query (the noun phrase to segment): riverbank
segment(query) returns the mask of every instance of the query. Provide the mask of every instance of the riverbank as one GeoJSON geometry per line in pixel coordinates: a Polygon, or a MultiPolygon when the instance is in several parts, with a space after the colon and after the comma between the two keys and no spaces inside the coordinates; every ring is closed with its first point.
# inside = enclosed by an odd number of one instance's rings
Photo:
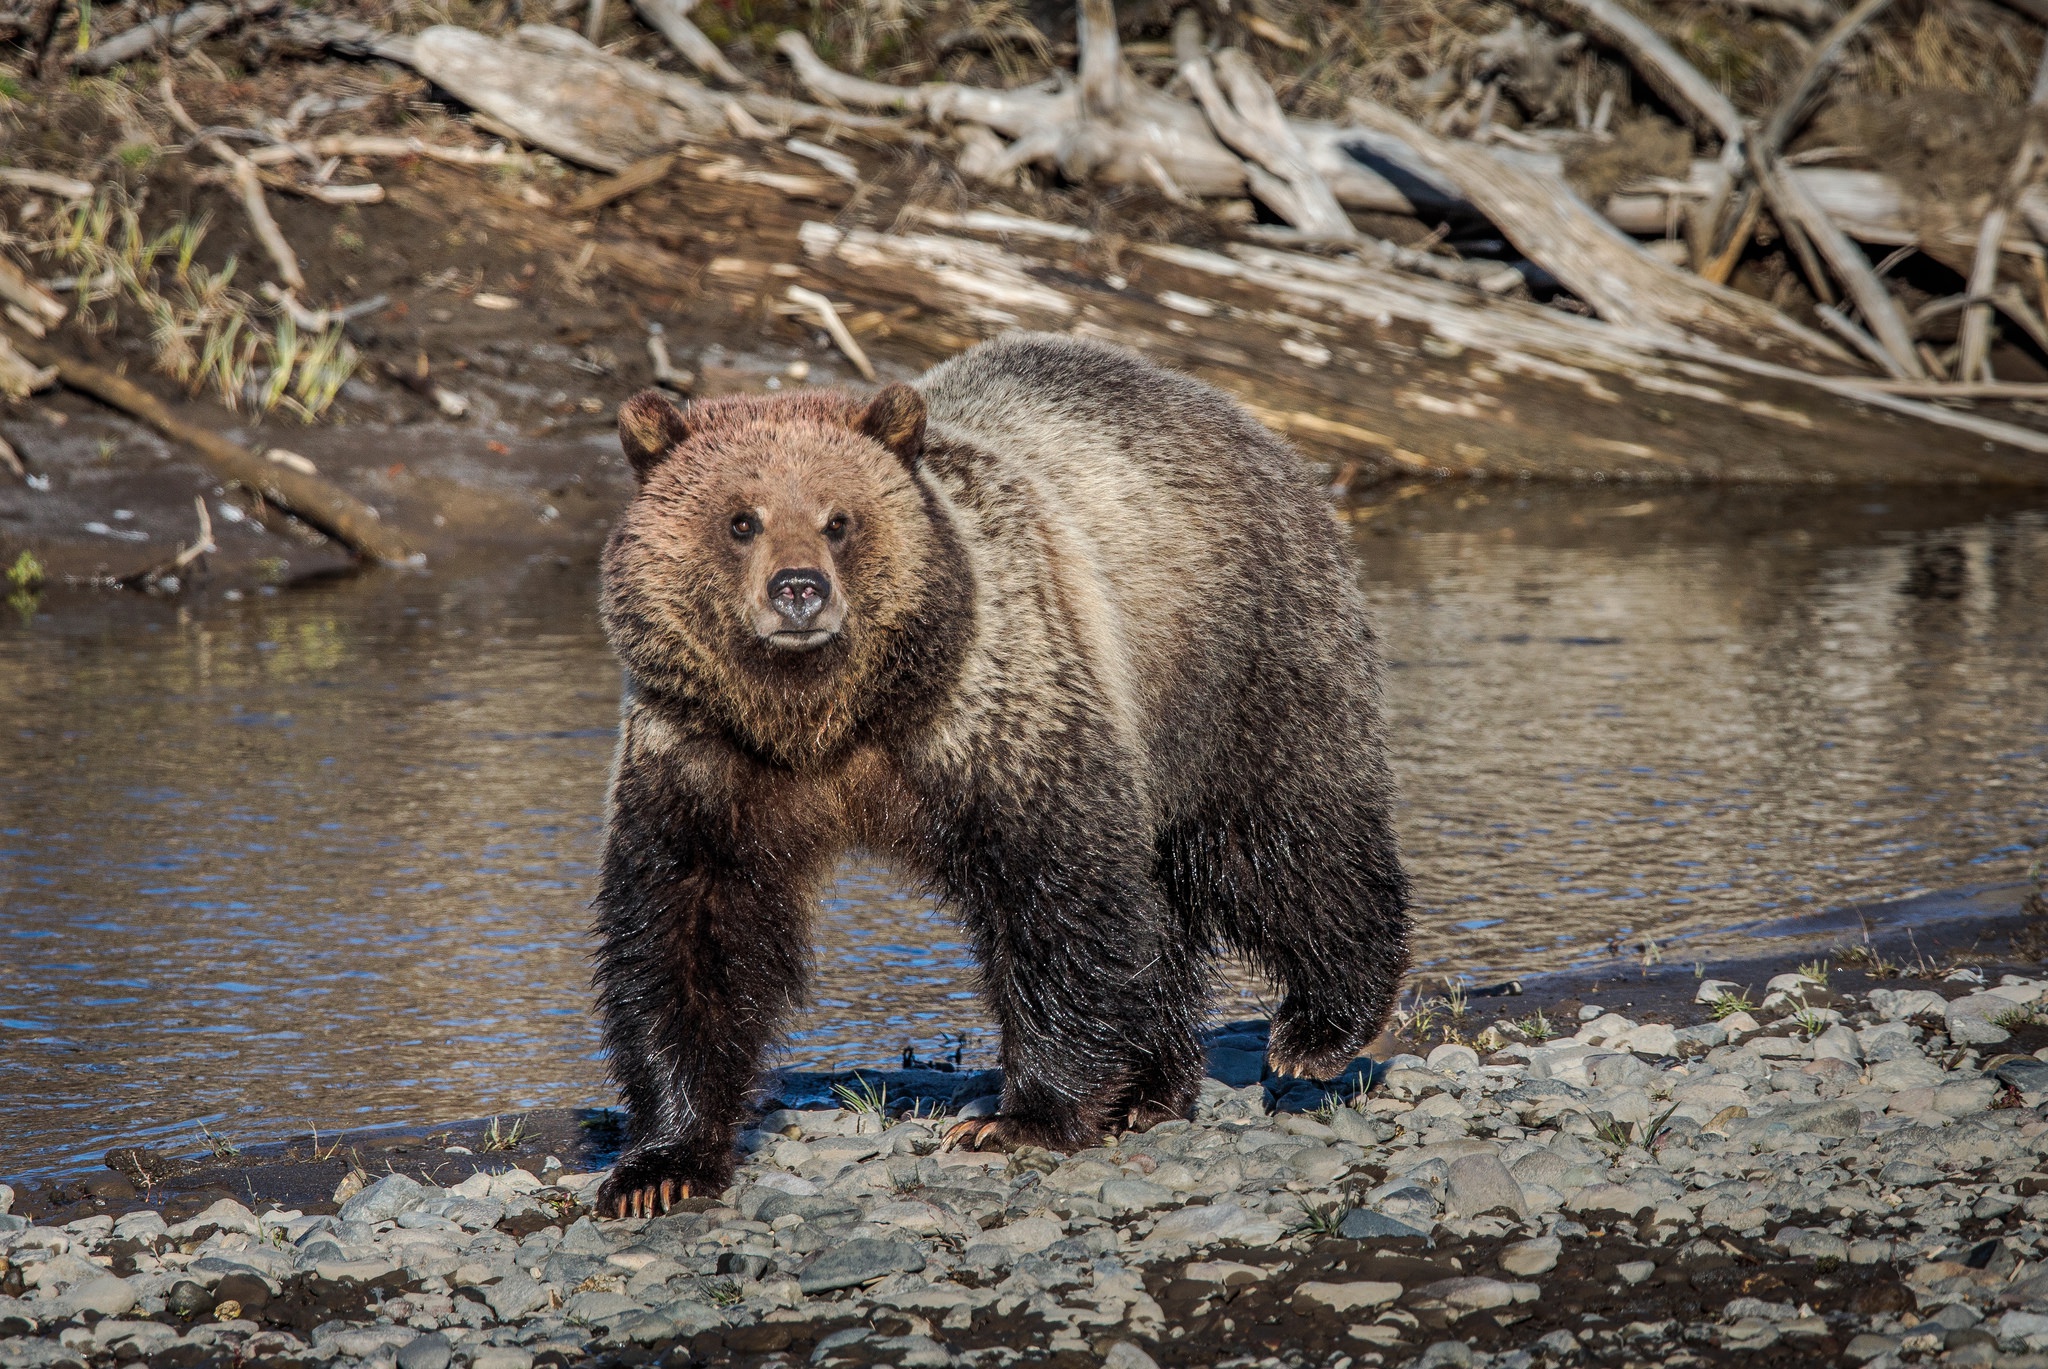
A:
{"type": "Polygon", "coordinates": [[[926,1070],[777,1079],[743,1145],[751,1153],[734,1188],[652,1221],[595,1221],[586,1207],[618,1142],[608,1113],[562,1113],[401,1134],[355,1134],[213,1165],[117,1150],[107,1175],[12,1194],[0,1281],[0,1364],[390,1362],[408,1369],[598,1362],[1209,1365],[1250,1363],[1522,1366],[1548,1363],[2048,1364],[2048,1061],[2048,983],[1992,964],[1892,963],[1879,937],[1870,961],[1742,986],[1695,978],[1693,997],[1752,1001],[1620,1014],[1624,982],[1471,1002],[1440,1044],[1400,1042],[1332,1087],[1260,1079],[1261,1023],[1218,1029],[1198,1117],[1071,1156],[958,1154],[940,1146],[949,1117],[990,1108],[993,1075],[926,1070]]]}

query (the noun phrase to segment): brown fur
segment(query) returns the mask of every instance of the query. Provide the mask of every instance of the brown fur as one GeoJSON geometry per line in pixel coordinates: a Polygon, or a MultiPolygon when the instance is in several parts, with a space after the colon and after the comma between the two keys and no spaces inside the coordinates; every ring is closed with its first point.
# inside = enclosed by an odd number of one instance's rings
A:
{"type": "Polygon", "coordinates": [[[1216,391],[1107,348],[1028,335],[990,344],[865,403],[832,393],[717,401],[679,413],[655,395],[629,402],[619,426],[643,485],[605,552],[603,617],[630,677],[599,904],[601,1011],[636,1139],[607,1197],[724,1183],[741,1095],[763,1049],[801,995],[810,911],[835,856],[851,845],[872,849],[945,898],[975,940],[989,1008],[1002,1027],[1006,1093],[996,1139],[1073,1148],[1113,1126],[1187,1114],[1199,1079],[1204,960],[1220,942],[1253,957],[1287,988],[1271,1045],[1275,1067],[1332,1075],[1380,1025],[1406,957],[1405,887],[1392,834],[1377,708],[1374,646],[1333,524],[1292,453],[1216,391]],[[832,632],[794,633],[766,593],[793,566],[827,586],[832,632]]]}

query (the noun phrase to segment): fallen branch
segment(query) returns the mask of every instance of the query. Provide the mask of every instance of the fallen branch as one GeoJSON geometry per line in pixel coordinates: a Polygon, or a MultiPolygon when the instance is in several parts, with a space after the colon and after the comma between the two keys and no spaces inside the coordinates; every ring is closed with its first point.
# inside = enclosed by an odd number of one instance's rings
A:
{"type": "Polygon", "coordinates": [[[56,369],[46,366],[38,366],[18,352],[4,336],[0,336],[0,395],[17,400],[49,387],[57,378],[56,369]]]}
{"type": "Polygon", "coordinates": [[[172,559],[131,575],[118,578],[111,582],[115,587],[142,590],[164,589],[174,593],[178,584],[176,577],[195,561],[206,555],[217,552],[210,516],[203,496],[195,496],[194,501],[199,524],[199,535],[193,543],[179,550],[172,559]]]}
{"type": "Polygon", "coordinates": [[[377,511],[323,479],[281,467],[218,434],[177,417],[155,397],[123,377],[40,344],[21,344],[21,351],[39,364],[55,367],[62,383],[124,412],[168,438],[190,448],[218,475],[242,484],[358,554],[389,563],[416,563],[420,559],[401,535],[383,524],[377,511]]]}
{"type": "Polygon", "coordinates": [[[673,153],[665,153],[636,163],[618,174],[590,187],[563,206],[563,212],[572,216],[587,214],[615,201],[629,196],[666,178],[675,165],[676,158],[673,153]]]}
{"type": "Polygon", "coordinates": [[[787,297],[794,303],[812,312],[835,344],[868,382],[875,383],[878,376],[870,360],[841,319],[831,299],[823,294],[792,284],[787,291],[787,297]]]}
{"type": "Polygon", "coordinates": [[[1835,67],[1851,42],[1891,4],[1893,0],[1862,0],[1857,6],[1839,19],[1813,49],[1789,92],[1781,98],[1759,135],[1760,144],[1768,153],[1778,153],[1811,112],[1823,80],[1835,67]]]}
{"type": "Polygon", "coordinates": [[[1269,87],[1240,52],[1230,48],[1215,55],[1216,70],[1204,50],[1200,18],[1194,9],[1184,9],[1174,20],[1174,43],[1180,73],[1220,139],[1253,163],[1250,173],[1252,189],[1291,225],[1310,237],[1341,241],[1355,240],[1357,232],[1328,185],[1309,162],[1304,147],[1289,128],[1269,87]],[[1217,80],[1217,69],[1231,85],[1231,98],[1227,99],[1217,80]]]}
{"type": "Polygon", "coordinates": [[[1972,301],[1965,314],[1959,338],[1955,379],[1967,383],[1993,379],[1987,372],[1992,320],[1989,298],[1995,290],[2005,230],[2021,192],[2035,179],[2048,152],[2042,138],[2042,121],[2048,114],[2048,48],[2044,50],[2030,94],[2024,136],[2008,172],[1981,225],[1966,292],[1972,301]]]}
{"type": "Polygon", "coordinates": [[[1721,162],[1731,170],[1740,164],[1746,129],[1740,114],[1726,96],[1643,21],[1612,0],[1516,0],[1567,28],[1581,31],[1622,53],[1655,91],[1688,122],[1716,133],[1723,143],[1721,162]]]}
{"type": "Polygon", "coordinates": [[[69,309],[43,286],[27,277],[13,261],[4,254],[0,254],[0,298],[36,321],[37,328],[56,325],[67,316],[69,309]]]}
{"type": "Polygon", "coordinates": [[[696,380],[692,373],[676,369],[672,363],[667,349],[663,325],[657,322],[648,324],[647,348],[654,382],[684,395],[689,394],[696,380]]]}
{"type": "Polygon", "coordinates": [[[261,167],[297,160],[318,161],[333,157],[373,158],[380,157],[422,157],[450,164],[470,166],[531,166],[532,158],[524,153],[502,147],[483,149],[427,144],[415,138],[357,135],[335,135],[304,142],[275,144],[246,154],[249,161],[261,167]]]}
{"type": "Polygon", "coordinates": [[[741,87],[749,84],[702,31],[688,17],[697,0],[633,0],[634,7],[648,24],[662,34],[676,50],[699,70],[730,87],[741,87]]]}
{"type": "Polygon", "coordinates": [[[90,73],[104,72],[121,63],[143,57],[175,41],[196,42],[240,20],[277,10],[281,0],[245,0],[232,4],[201,3],[175,14],[159,17],[137,25],[74,55],[69,62],[74,69],[90,73]]]}
{"type": "Polygon", "coordinates": [[[54,173],[18,167],[0,167],[0,185],[7,185],[54,194],[67,199],[83,199],[92,197],[95,188],[89,182],[54,173]]]}
{"type": "Polygon", "coordinates": [[[305,332],[317,333],[385,308],[389,303],[389,296],[379,294],[340,309],[308,309],[289,291],[281,289],[271,282],[263,282],[259,287],[259,293],[293,319],[294,326],[305,332]]]}
{"type": "Polygon", "coordinates": [[[1563,183],[1527,174],[1482,150],[1445,141],[1383,106],[1353,99],[1349,108],[1362,124],[1402,140],[1420,158],[1452,182],[1532,261],[1542,266],[1608,321],[1674,338],[1703,334],[1731,347],[1789,350],[1807,362],[1848,360],[1848,354],[1830,340],[1799,325],[1765,303],[1701,280],[1653,257],[1585,205],[1563,183]]]}
{"type": "Polygon", "coordinates": [[[160,78],[159,93],[174,121],[190,135],[201,140],[211,153],[229,168],[254,233],[271,258],[286,286],[294,290],[305,290],[306,282],[295,255],[271,214],[263,190],[260,172],[256,165],[217,137],[207,137],[176,98],[170,77],[167,72],[160,78]]]}

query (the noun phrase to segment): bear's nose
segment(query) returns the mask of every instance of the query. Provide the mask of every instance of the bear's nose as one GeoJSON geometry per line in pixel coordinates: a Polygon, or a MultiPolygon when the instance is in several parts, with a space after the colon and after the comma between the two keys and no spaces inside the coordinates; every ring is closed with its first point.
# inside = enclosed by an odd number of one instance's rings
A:
{"type": "Polygon", "coordinates": [[[770,603],[779,616],[793,628],[804,629],[826,605],[830,596],[830,584],[823,572],[815,569],[780,569],[768,581],[768,592],[770,603]]]}

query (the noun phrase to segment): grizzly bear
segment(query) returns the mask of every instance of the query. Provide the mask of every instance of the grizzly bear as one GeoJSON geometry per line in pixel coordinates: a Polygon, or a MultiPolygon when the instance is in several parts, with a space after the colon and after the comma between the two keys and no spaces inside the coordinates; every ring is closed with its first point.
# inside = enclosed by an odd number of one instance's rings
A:
{"type": "Polygon", "coordinates": [[[639,486],[602,555],[602,622],[627,676],[596,915],[599,1005],[609,1065],[629,1115],[629,1143],[598,1199],[607,1215],[646,1214],[729,1184],[746,1089],[804,991],[814,907],[838,856],[864,847],[940,897],[972,938],[986,1007],[1000,1027],[1004,1091],[997,1116],[954,1129],[955,1144],[1072,1150],[1192,1112],[1202,1077],[1207,962],[1224,947],[1244,955],[1285,991],[1270,1031],[1273,1070],[1331,1078],[1380,1030],[1406,965],[1408,923],[1378,702],[1376,647],[1335,520],[1295,454],[1221,392],[1120,350],[1053,336],[1012,335],[863,400],[828,391],[704,400],[681,410],[652,390],[621,407],[619,433],[639,486]]]}

